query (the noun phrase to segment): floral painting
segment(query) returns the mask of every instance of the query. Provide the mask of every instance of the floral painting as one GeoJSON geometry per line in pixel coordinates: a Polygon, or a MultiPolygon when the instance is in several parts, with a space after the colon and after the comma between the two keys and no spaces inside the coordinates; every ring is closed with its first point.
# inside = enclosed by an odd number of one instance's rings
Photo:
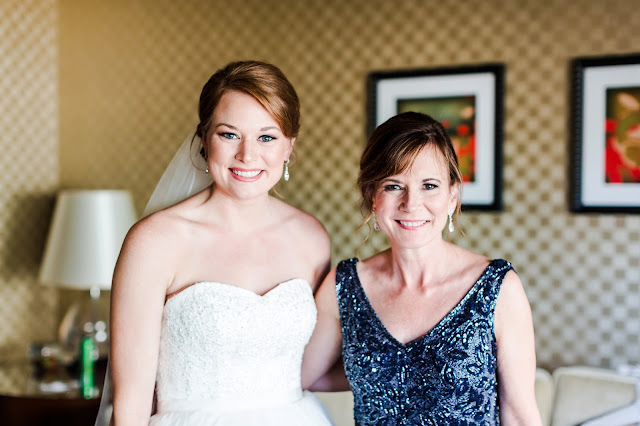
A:
{"type": "Polygon", "coordinates": [[[576,58],[572,62],[572,135],[571,162],[572,182],[570,199],[572,211],[582,213],[629,213],[640,214],[640,54],[576,58]]]}
{"type": "Polygon", "coordinates": [[[367,78],[367,134],[372,134],[376,127],[397,114],[410,111],[428,114],[442,123],[453,143],[461,173],[461,203],[463,210],[502,211],[502,156],[504,83],[505,65],[500,63],[488,63],[472,65],[415,69],[371,71],[367,78]]]}
{"type": "Polygon", "coordinates": [[[447,132],[453,143],[458,160],[463,182],[475,182],[475,161],[476,155],[475,151],[476,137],[475,112],[475,96],[457,96],[451,97],[420,99],[399,99],[397,107],[398,113],[410,111],[427,114],[440,121],[447,132]]]}
{"type": "Polygon", "coordinates": [[[624,88],[607,89],[606,96],[606,111],[605,130],[606,134],[605,161],[605,175],[607,183],[640,183],[640,87],[628,87],[624,88]]]}

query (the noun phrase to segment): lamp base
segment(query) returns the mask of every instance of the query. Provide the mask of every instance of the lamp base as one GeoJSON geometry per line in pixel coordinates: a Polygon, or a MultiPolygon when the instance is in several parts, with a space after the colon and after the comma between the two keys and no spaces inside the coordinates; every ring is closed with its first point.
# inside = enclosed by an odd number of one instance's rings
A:
{"type": "Polygon", "coordinates": [[[88,333],[92,334],[95,340],[98,355],[98,359],[106,359],[109,352],[109,338],[108,334],[109,326],[108,321],[109,315],[108,308],[101,305],[98,298],[91,297],[73,303],[66,312],[59,326],[58,335],[59,341],[64,345],[65,349],[69,351],[73,354],[78,354],[81,339],[88,333]]]}

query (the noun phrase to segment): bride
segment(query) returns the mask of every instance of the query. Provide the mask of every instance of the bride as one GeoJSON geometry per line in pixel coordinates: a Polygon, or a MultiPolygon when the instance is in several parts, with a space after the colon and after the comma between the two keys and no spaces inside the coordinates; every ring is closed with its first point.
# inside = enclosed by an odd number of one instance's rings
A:
{"type": "Polygon", "coordinates": [[[289,177],[288,164],[299,128],[299,101],[294,89],[278,68],[260,61],[233,62],[215,73],[202,89],[199,107],[200,122],[194,136],[187,139],[164,174],[145,212],[161,209],[134,225],[125,240],[115,269],[112,290],[112,333],[110,367],[113,390],[113,421],[116,426],[135,425],[332,425],[324,407],[309,393],[302,393],[300,381],[302,354],[315,325],[316,315],[313,293],[326,274],[330,263],[330,242],[324,227],[313,217],[268,194],[284,174],[285,182],[289,177]]]}

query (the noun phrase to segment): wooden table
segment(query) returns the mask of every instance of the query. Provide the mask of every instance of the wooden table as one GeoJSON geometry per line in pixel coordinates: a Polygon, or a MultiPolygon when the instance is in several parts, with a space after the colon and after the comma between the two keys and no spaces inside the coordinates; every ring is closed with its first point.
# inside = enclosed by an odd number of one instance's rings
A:
{"type": "MultiPolygon", "coordinates": [[[[64,368],[57,368],[44,374],[38,373],[28,361],[0,362],[0,423],[4,426],[93,426],[100,403],[99,394],[90,399],[83,399],[78,390],[78,383],[73,373],[64,368]]],[[[101,362],[97,367],[96,382],[97,387],[101,390],[104,377],[104,367],[101,362]]]]}

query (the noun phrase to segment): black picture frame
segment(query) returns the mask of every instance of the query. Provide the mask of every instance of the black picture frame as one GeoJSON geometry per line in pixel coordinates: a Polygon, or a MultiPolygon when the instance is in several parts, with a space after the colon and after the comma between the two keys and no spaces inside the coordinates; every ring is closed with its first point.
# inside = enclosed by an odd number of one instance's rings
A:
{"type": "MultiPolygon", "coordinates": [[[[411,110],[426,113],[443,122],[454,142],[462,169],[463,163],[468,164],[469,176],[468,180],[464,172],[465,181],[462,186],[462,210],[491,211],[499,211],[503,210],[502,197],[503,140],[504,102],[504,83],[505,65],[500,63],[490,63],[475,65],[399,70],[370,71],[367,78],[367,135],[371,134],[378,125],[400,112],[411,110]],[[465,138],[469,139],[468,127],[472,128],[473,134],[471,156],[461,156],[458,149],[462,144],[456,144],[456,136],[451,133],[453,126],[446,126],[445,116],[463,116],[462,111],[474,111],[470,123],[458,125],[457,129],[466,129],[462,125],[468,126],[465,138]]],[[[463,139],[458,134],[458,141],[463,139]]]]}
{"type": "Polygon", "coordinates": [[[594,57],[580,57],[572,59],[570,69],[571,88],[570,95],[571,110],[570,210],[576,213],[640,213],[640,54],[626,54],[594,57]]]}

